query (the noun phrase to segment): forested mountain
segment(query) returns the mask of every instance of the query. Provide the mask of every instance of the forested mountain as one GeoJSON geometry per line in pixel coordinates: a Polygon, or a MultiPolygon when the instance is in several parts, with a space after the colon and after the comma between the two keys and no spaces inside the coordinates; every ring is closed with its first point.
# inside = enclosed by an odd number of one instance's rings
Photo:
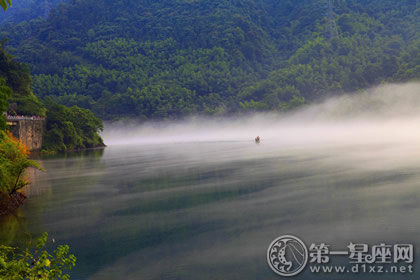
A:
{"type": "Polygon", "coordinates": [[[217,114],[248,110],[284,110],[315,99],[327,93],[337,93],[365,88],[386,81],[404,81],[420,77],[420,8],[416,0],[393,1],[389,0],[299,0],[118,0],[71,0],[68,5],[60,5],[52,10],[48,18],[16,24],[4,25],[1,29],[0,38],[9,38],[9,49],[20,61],[28,63],[33,75],[33,90],[41,98],[49,97],[64,105],[76,105],[90,109],[98,116],[105,119],[124,117],[157,118],[176,117],[195,112],[217,114]]]}
{"type": "Polygon", "coordinates": [[[0,44],[0,103],[4,103],[4,106],[0,106],[2,116],[3,118],[3,112],[8,111],[16,111],[19,107],[19,114],[33,116],[45,116],[46,111],[44,106],[33,93],[31,89],[31,84],[32,80],[30,75],[28,66],[26,64],[17,62],[10,54],[6,53],[0,44]]]}
{"type": "Polygon", "coordinates": [[[45,100],[45,104],[42,104],[34,94],[30,88],[31,84],[31,78],[27,65],[18,62],[0,47],[0,113],[0,142],[3,140],[1,131],[7,128],[3,113],[6,111],[11,115],[42,116],[47,115],[47,123],[43,146],[43,150],[51,152],[89,148],[101,146],[105,145],[98,132],[104,128],[101,120],[93,116],[92,112],[75,106],[68,108],[62,105],[57,104],[50,99],[45,100]]]}
{"type": "Polygon", "coordinates": [[[59,3],[66,2],[66,0],[40,0],[42,1],[34,0],[17,0],[12,2],[12,7],[8,9],[7,13],[0,13],[0,25],[7,23],[16,23],[24,21],[29,21],[34,20],[40,17],[47,17],[51,9],[57,6],[59,3]]]}

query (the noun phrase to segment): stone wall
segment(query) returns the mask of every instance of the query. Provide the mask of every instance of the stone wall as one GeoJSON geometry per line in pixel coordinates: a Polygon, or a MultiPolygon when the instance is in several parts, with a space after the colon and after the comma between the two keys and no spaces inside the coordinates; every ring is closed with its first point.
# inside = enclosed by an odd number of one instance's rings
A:
{"type": "Polygon", "coordinates": [[[42,146],[43,136],[45,128],[46,122],[45,120],[40,120],[23,119],[19,120],[14,120],[12,121],[8,120],[9,128],[14,137],[19,139],[27,146],[29,150],[33,151],[37,151],[41,150],[42,146]]]}

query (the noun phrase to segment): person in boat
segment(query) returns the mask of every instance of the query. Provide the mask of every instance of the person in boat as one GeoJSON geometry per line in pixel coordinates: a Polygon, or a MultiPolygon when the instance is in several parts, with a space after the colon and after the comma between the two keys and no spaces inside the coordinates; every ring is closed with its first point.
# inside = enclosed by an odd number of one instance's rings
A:
{"type": "Polygon", "coordinates": [[[258,136],[255,138],[255,142],[258,143],[260,142],[260,136],[258,136]]]}

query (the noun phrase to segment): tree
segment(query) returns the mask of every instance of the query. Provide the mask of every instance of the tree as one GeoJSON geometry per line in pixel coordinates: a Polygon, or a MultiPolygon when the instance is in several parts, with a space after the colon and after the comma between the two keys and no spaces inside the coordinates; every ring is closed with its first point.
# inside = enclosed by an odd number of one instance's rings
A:
{"type": "Polygon", "coordinates": [[[12,5],[11,0],[0,0],[0,6],[4,9],[2,10],[6,11],[9,5],[11,7],[12,5]]]}
{"type": "Polygon", "coordinates": [[[32,78],[30,74],[29,67],[25,64],[19,62],[4,49],[2,43],[0,43],[0,86],[4,85],[9,87],[13,92],[9,95],[9,103],[14,105],[16,108],[16,113],[22,115],[32,115],[45,116],[45,109],[43,105],[34,94],[31,89],[32,78]]]}
{"type": "MultiPolygon", "coordinates": [[[[355,91],[384,82],[403,81],[420,77],[418,19],[419,11],[414,0],[389,1],[377,0],[335,1],[334,13],[328,17],[322,1],[232,0],[203,0],[199,1],[145,0],[115,1],[84,0],[67,2],[52,11],[46,19],[27,20],[0,30],[0,38],[9,38],[10,46],[18,60],[28,63],[34,80],[32,88],[40,99],[50,97],[59,104],[89,109],[98,117],[111,120],[119,118],[176,118],[195,113],[217,114],[222,111],[227,114],[243,110],[281,110],[304,103],[292,96],[303,97],[307,104],[327,94],[355,91]],[[339,34],[326,40],[333,22],[339,34]]],[[[7,83],[16,95],[25,92],[25,87],[14,87],[12,81],[26,81],[27,74],[10,76],[7,83]]],[[[68,126],[66,131],[71,132],[72,128],[68,126]]],[[[29,105],[31,100],[23,99],[29,105]]]]}
{"type": "Polygon", "coordinates": [[[26,168],[31,167],[42,169],[37,162],[28,158],[29,152],[25,145],[15,138],[8,132],[0,131],[0,194],[11,195],[29,183],[23,179],[23,174],[26,168]]]}
{"type": "Polygon", "coordinates": [[[62,279],[66,280],[71,278],[68,274],[63,274],[63,271],[71,269],[75,266],[76,258],[74,255],[69,253],[69,246],[65,245],[59,245],[52,254],[45,250],[44,251],[48,238],[48,234],[44,233],[36,242],[35,249],[29,248],[25,250],[21,250],[17,248],[0,245],[0,279],[38,279],[43,280],[62,279]]]}
{"type": "Polygon", "coordinates": [[[10,88],[5,85],[5,81],[4,78],[0,78],[0,115],[1,113],[0,120],[0,130],[4,130],[6,127],[5,117],[3,113],[4,111],[5,113],[8,106],[8,100],[12,92],[10,88]]]}
{"type": "Polygon", "coordinates": [[[65,106],[58,104],[51,100],[46,101],[48,111],[47,112],[47,131],[44,138],[43,149],[46,151],[53,152],[97,147],[104,146],[102,138],[97,134],[104,129],[102,121],[94,116],[89,110],[80,108],[76,106],[69,108],[65,106]]]}

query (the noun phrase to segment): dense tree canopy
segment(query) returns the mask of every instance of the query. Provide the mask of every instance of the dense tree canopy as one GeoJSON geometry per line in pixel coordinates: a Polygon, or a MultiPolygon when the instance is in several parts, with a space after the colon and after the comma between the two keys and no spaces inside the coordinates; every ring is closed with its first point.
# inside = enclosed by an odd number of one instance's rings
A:
{"type": "MultiPolygon", "coordinates": [[[[0,46],[0,94],[4,97],[7,93],[8,100],[11,105],[9,109],[14,114],[34,116],[32,115],[45,116],[45,109],[43,105],[33,93],[31,89],[31,85],[32,79],[29,73],[28,65],[18,62],[0,46]]],[[[0,108],[2,113],[6,111],[4,108],[0,108]]],[[[5,104],[5,102],[0,102],[0,104],[5,104]]]]}
{"type": "Polygon", "coordinates": [[[1,115],[0,118],[0,130],[4,130],[6,127],[6,123],[5,116],[3,113],[4,112],[7,110],[8,104],[8,100],[11,94],[11,89],[5,85],[5,80],[6,79],[2,78],[0,80],[0,113],[2,113],[1,115]]]}
{"type": "Polygon", "coordinates": [[[22,249],[6,246],[2,244],[0,246],[0,279],[36,279],[45,280],[58,279],[69,280],[70,276],[64,272],[71,269],[75,266],[76,258],[73,254],[70,254],[70,249],[68,245],[58,245],[51,254],[46,248],[51,249],[51,245],[47,244],[48,238],[48,234],[44,233],[32,244],[30,248],[22,249]]]}
{"type": "MultiPolygon", "coordinates": [[[[28,66],[22,63],[18,62],[3,49],[0,46],[0,110],[1,114],[0,121],[0,132],[6,129],[5,121],[3,111],[12,114],[31,116],[47,116],[47,129],[44,142],[44,149],[50,151],[63,151],[76,149],[91,148],[105,145],[98,133],[103,127],[102,121],[94,116],[89,110],[80,108],[76,106],[70,108],[57,104],[50,100],[46,100],[46,108],[33,93],[31,89],[31,84],[32,80],[29,71],[28,66]]],[[[12,178],[15,177],[6,172],[7,168],[6,163],[12,161],[10,167],[16,165],[17,161],[9,158],[5,153],[4,161],[0,162],[0,172],[12,178]]],[[[14,143],[7,134],[2,133],[0,139],[0,147],[7,147],[2,144],[14,143]]],[[[22,158],[28,157],[25,153],[22,158]]]]}
{"type": "Polygon", "coordinates": [[[101,120],[93,116],[93,113],[86,109],[83,109],[76,106],[69,108],[49,100],[47,103],[48,114],[47,123],[47,131],[44,138],[44,150],[49,151],[63,151],[88,148],[92,148],[104,145],[102,138],[98,135],[98,131],[103,130],[103,125],[101,120]]]}
{"type": "MultiPolygon", "coordinates": [[[[0,13],[0,24],[9,23],[18,23],[24,21],[30,21],[36,19],[40,17],[47,17],[50,10],[58,5],[59,3],[66,2],[66,0],[11,0],[12,5],[11,9],[7,9],[7,13],[0,13]]],[[[6,3],[6,0],[0,0],[0,2],[6,3]]]]}
{"type": "Polygon", "coordinates": [[[28,183],[23,177],[24,172],[26,168],[31,167],[40,168],[39,164],[35,161],[28,159],[29,152],[24,144],[23,144],[8,133],[0,130],[0,199],[4,195],[10,195],[22,188],[28,183]]]}
{"type": "Polygon", "coordinates": [[[356,90],[388,81],[404,81],[420,77],[420,50],[419,23],[420,11],[415,0],[394,1],[390,0],[335,0],[332,14],[328,12],[327,0],[280,1],[272,0],[155,0],[91,0],[79,1],[73,0],[52,9],[48,18],[6,26],[0,36],[10,38],[10,48],[19,60],[28,63],[34,76],[33,89],[41,98],[50,97],[60,104],[91,109],[99,117],[109,119],[124,117],[157,118],[176,117],[197,112],[215,114],[245,110],[286,110],[315,99],[325,94],[356,90]]]}

